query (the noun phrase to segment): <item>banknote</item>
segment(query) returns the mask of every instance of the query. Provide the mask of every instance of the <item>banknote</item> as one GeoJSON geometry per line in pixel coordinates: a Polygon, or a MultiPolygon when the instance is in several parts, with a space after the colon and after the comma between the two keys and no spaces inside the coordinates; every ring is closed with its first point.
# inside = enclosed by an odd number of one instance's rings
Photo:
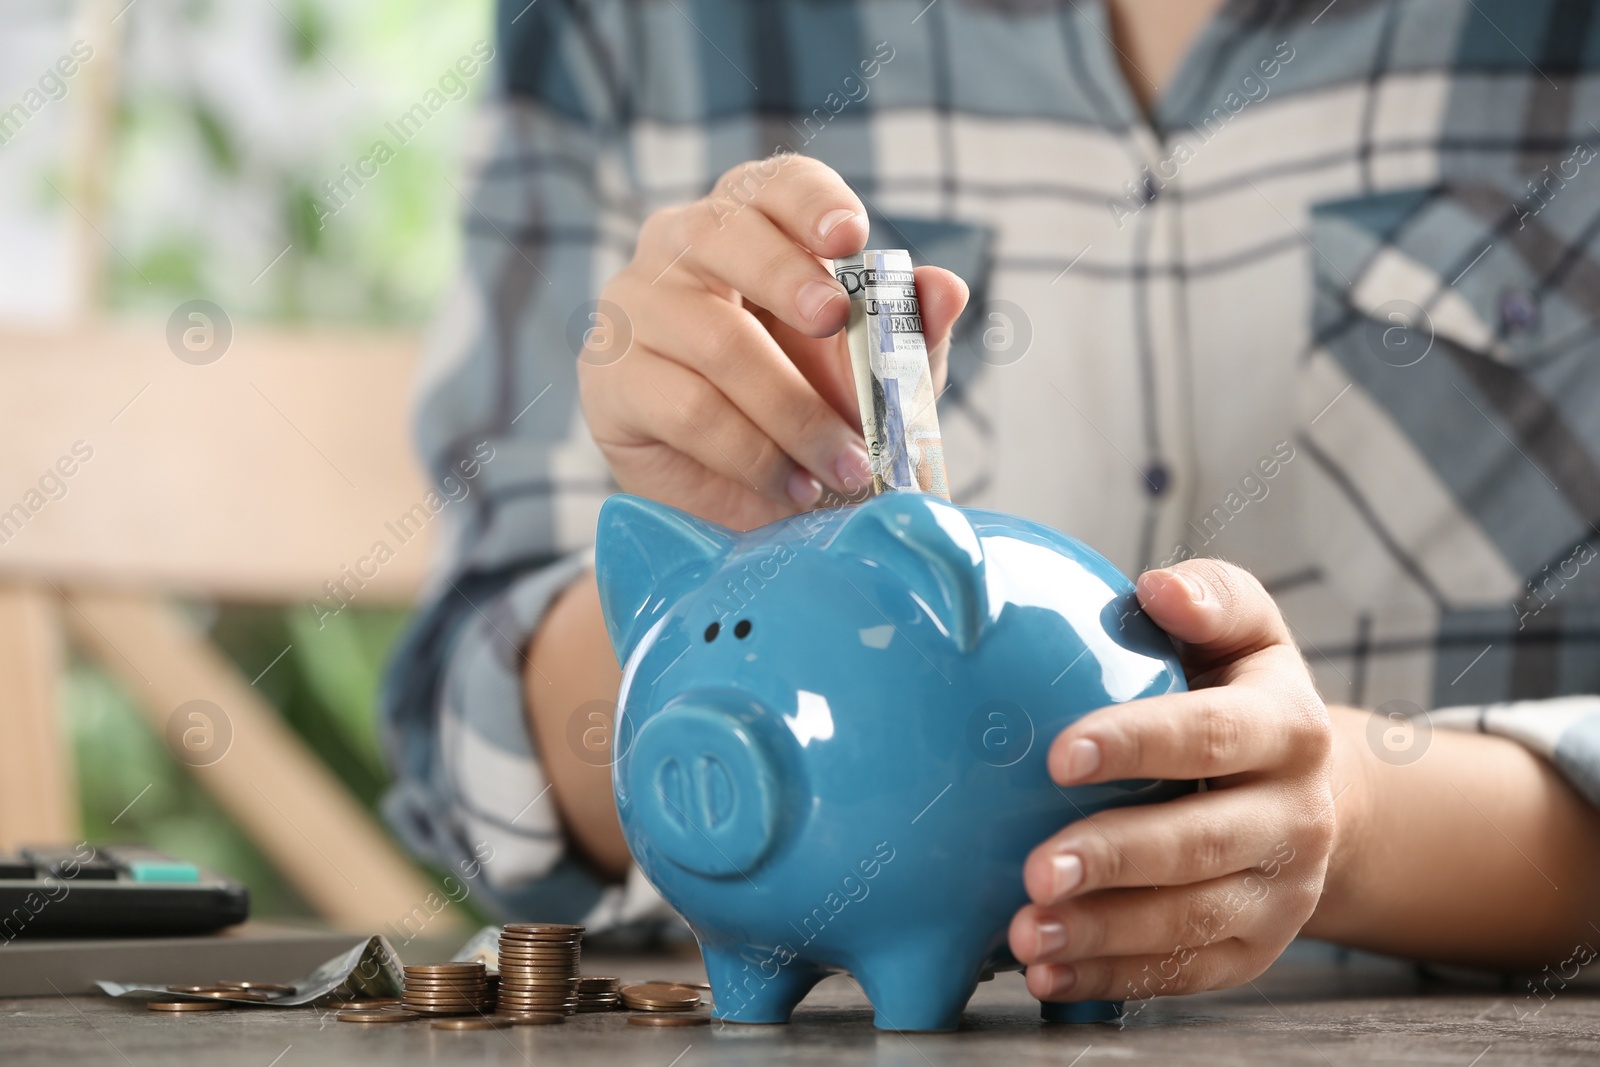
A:
{"type": "Polygon", "coordinates": [[[855,256],[834,260],[833,271],[851,299],[847,336],[855,385],[872,470],[874,494],[894,490],[922,491],[949,499],[942,438],[938,424],[934,391],[910,255],[905,250],[867,250],[855,256]]]}

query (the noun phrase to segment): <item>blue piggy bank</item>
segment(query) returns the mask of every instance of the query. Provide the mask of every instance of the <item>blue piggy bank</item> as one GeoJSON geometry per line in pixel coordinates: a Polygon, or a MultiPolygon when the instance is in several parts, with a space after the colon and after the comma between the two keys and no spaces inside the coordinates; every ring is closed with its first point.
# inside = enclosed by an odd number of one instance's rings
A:
{"type": "MultiPolygon", "coordinates": [[[[1008,923],[1027,900],[1020,871],[1028,851],[1071,822],[1110,806],[1167,799],[1193,789],[1192,783],[1135,781],[1062,789],[1046,773],[1046,749],[1061,729],[1101,706],[1185,688],[1170,640],[1138,608],[1131,582],[1100,554],[1049,527],[1002,513],[960,508],[928,495],[892,492],[853,506],[798,515],[742,535],[640,497],[613,495],[602,508],[597,537],[597,575],[606,624],[623,670],[614,738],[613,782],[621,824],[635,861],[699,938],[719,1019],[748,1023],[784,1023],[810,988],[829,973],[850,972],[871,999],[878,1028],[920,1031],[951,1030],[984,973],[1018,966],[1007,947],[1008,923]]],[[[1046,1005],[1046,1018],[1095,1018],[1096,1007],[1046,1005]]]]}

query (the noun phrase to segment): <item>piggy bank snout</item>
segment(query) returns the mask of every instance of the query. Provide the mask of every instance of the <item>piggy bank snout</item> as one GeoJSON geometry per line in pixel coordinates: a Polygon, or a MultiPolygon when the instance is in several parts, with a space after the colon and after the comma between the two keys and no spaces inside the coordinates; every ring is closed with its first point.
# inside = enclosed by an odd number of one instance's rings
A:
{"type": "Polygon", "coordinates": [[[688,696],[648,719],[640,728],[628,759],[627,785],[637,812],[638,826],[652,848],[680,867],[711,878],[747,875],[770,852],[777,839],[780,796],[786,785],[781,755],[763,727],[761,713],[709,696],[688,696]]]}

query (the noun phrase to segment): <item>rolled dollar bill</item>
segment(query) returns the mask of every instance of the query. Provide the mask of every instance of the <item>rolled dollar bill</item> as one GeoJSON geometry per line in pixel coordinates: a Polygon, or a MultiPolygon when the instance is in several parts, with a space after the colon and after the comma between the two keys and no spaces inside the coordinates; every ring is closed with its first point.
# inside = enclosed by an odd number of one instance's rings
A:
{"type": "Polygon", "coordinates": [[[922,491],[949,499],[941,432],[938,424],[934,390],[910,256],[905,250],[866,250],[854,256],[833,260],[833,271],[851,299],[847,338],[858,402],[872,471],[874,494],[894,490],[922,491]]]}

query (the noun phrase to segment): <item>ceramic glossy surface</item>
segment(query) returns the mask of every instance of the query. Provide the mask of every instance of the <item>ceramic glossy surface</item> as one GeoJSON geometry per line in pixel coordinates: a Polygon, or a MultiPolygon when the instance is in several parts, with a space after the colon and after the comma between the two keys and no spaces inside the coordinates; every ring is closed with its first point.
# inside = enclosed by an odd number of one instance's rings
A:
{"type": "MultiPolygon", "coordinates": [[[[622,668],[612,776],[622,827],[640,869],[697,933],[720,1018],[749,1023],[783,1022],[812,985],[833,970],[852,973],[871,999],[880,1028],[952,1030],[983,971],[1017,966],[1006,945],[1008,922],[1026,899],[1020,868],[1030,849],[1069,823],[1106,807],[1165,799],[1191,790],[1192,783],[1133,781],[1061,790],[1050,781],[1045,760],[1050,741],[1067,725],[1100,706],[1185,688],[1170,640],[1139,611],[1130,580],[1089,547],[1042,524],[916,494],[885,494],[853,507],[809,513],[740,535],[643,498],[615,495],[602,508],[597,540],[597,573],[606,623],[622,668]]],[[[1108,1004],[1045,1012],[1061,1019],[1106,1017],[1108,1004]]]]}

